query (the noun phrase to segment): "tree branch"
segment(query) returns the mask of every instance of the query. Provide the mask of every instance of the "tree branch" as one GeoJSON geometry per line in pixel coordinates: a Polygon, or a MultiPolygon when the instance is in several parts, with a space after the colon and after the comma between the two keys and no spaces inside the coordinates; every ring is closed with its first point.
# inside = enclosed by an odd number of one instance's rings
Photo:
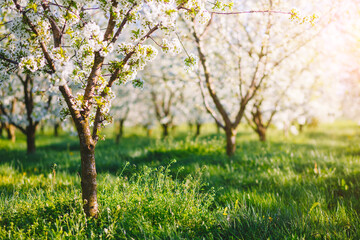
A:
{"type": "Polygon", "coordinates": [[[201,41],[198,35],[197,35],[195,27],[193,26],[192,28],[193,32],[192,34],[196,43],[196,47],[199,55],[200,62],[202,66],[204,73],[207,88],[210,95],[217,109],[222,117],[224,121],[225,125],[229,126],[232,125],[231,121],[224,107],[221,103],[214,89],[211,78],[210,74],[208,71],[208,67],[206,62],[206,58],[202,50],[201,45],[201,41]]]}

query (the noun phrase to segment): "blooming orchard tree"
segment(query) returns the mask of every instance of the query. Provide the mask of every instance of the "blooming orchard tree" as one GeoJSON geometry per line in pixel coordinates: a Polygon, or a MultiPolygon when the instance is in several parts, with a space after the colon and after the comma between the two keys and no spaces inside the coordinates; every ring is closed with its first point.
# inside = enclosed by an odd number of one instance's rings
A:
{"type": "Polygon", "coordinates": [[[186,118],[187,121],[192,127],[194,124],[195,128],[195,136],[199,136],[200,135],[201,127],[204,123],[211,122],[212,122],[212,118],[211,117],[206,111],[206,110],[203,105],[203,101],[200,90],[198,87],[196,82],[189,80],[188,80],[183,91],[183,95],[184,101],[183,105],[184,107],[182,108],[183,114],[186,118]]]}
{"type": "MultiPolygon", "coordinates": [[[[168,137],[170,128],[173,126],[175,120],[181,121],[184,117],[181,111],[184,107],[183,103],[184,97],[183,95],[186,82],[185,79],[187,78],[186,73],[184,70],[184,65],[178,58],[170,57],[163,55],[160,60],[155,63],[157,64],[151,64],[143,71],[142,77],[145,81],[145,86],[144,88],[145,94],[149,94],[152,102],[156,118],[161,125],[163,138],[168,137]]],[[[174,51],[175,52],[180,50],[180,46],[179,40],[175,39],[174,42],[176,41],[178,46],[174,51]]]]}
{"type": "Polygon", "coordinates": [[[156,33],[164,39],[169,48],[173,48],[172,44],[173,32],[178,14],[182,11],[187,17],[202,16],[206,15],[203,2],[198,0],[150,1],[139,0],[83,1],[62,0],[58,1],[29,1],[7,0],[1,2],[1,13],[10,16],[9,21],[4,25],[6,29],[4,36],[11,39],[6,47],[1,50],[1,76],[6,82],[8,77],[7,73],[16,68],[26,73],[40,72],[51,76],[51,83],[59,88],[64,100],[63,114],[71,115],[76,127],[80,142],[81,162],[81,181],[84,212],[89,216],[97,217],[98,213],[96,171],[94,150],[99,138],[100,130],[112,120],[109,113],[111,100],[115,98],[112,87],[115,82],[123,83],[134,80],[138,71],[155,58],[157,51],[152,42],[147,40],[156,33]]]}
{"type": "Polygon", "coordinates": [[[143,99],[142,89],[137,87],[132,84],[127,83],[120,85],[114,86],[114,91],[118,97],[113,102],[111,108],[114,117],[118,123],[119,128],[116,134],[116,142],[119,143],[120,139],[124,133],[124,125],[126,120],[130,117],[130,121],[136,123],[140,119],[132,119],[132,111],[136,114],[138,113],[139,105],[143,99]]]}
{"type": "MultiPolygon", "coordinates": [[[[224,129],[226,136],[226,153],[230,156],[234,154],[236,146],[235,141],[237,133],[237,128],[243,117],[248,104],[256,95],[258,91],[263,84],[265,79],[272,74],[273,69],[280,65],[287,56],[287,54],[293,50],[292,35],[285,37],[289,34],[288,29],[282,29],[282,24],[286,21],[273,21],[273,11],[274,6],[272,1],[258,1],[256,2],[237,3],[239,8],[249,8],[268,9],[266,14],[257,15],[255,14],[247,15],[213,16],[211,20],[204,26],[196,24],[196,17],[191,21],[185,20],[187,26],[192,36],[192,39],[196,46],[199,62],[201,66],[198,73],[199,83],[206,109],[211,115],[219,126],[224,129]],[[209,99],[213,102],[215,108],[211,107],[209,99]],[[272,39],[275,33],[276,39],[272,39]]],[[[297,15],[290,13],[292,18],[299,20],[297,15]]],[[[314,21],[313,17],[304,21],[314,21]]],[[[294,23],[291,28],[299,28],[294,23]]],[[[288,25],[292,23],[287,19],[286,19],[288,25]]]]}
{"type": "MultiPolygon", "coordinates": [[[[250,104],[251,106],[246,116],[248,121],[263,142],[266,140],[266,131],[272,122],[285,130],[291,128],[295,132],[295,125],[299,125],[300,129],[307,123],[315,119],[326,121],[333,119],[338,115],[339,94],[336,92],[339,88],[338,83],[340,72],[338,66],[338,52],[332,57],[332,53],[335,49],[330,40],[335,36],[331,31],[336,23],[334,16],[344,12],[338,8],[334,8],[326,2],[317,1],[315,6],[311,9],[321,9],[320,17],[315,27],[308,29],[302,33],[291,31],[287,31],[294,34],[292,44],[284,53],[283,63],[272,69],[272,74],[265,79],[263,85],[250,104]],[[336,11],[331,11],[331,9],[336,9],[336,11]]],[[[337,39],[342,39],[341,35],[336,34],[337,39]]],[[[276,39],[276,35],[272,34],[272,38],[276,39]]],[[[276,52],[276,49],[272,49],[271,52],[276,52]]]]}
{"type": "Polygon", "coordinates": [[[51,105],[51,102],[55,94],[53,90],[49,88],[49,82],[40,74],[34,74],[28,73],[24,75],[18,73],[11,75],[8,80],[3,83],[1,92],[0,93],[0,107],[2,115],[1,116],[7,124],[14,126],[27,136],[27,153],[34,153],[36,149],[35,142],[35,135],[36,129],[40,122],[41,121],[49,117],[49,109],[51,105]]]}
{"type": "Polygon", "coordinates": [[[304,118],[299,115],[299,112],[304,113],[305,106],[309,106],[310,101],[313,99],[315,91],[317,91],[316,84],[316,69],[314,66],[314,60],[311,56],[312,52],[316,51],[312,48],[308,49],[304,49],[285,60],[284,61],[282,67],[280,66],[276,69],[274,69],[272,74],[264,80],[264,84],[259,89],[258,93],[249,104],[249,107],[245,113],[245,117],[248,123],[258,135],[260,141],[266,141],[266,134],[267,130],[274,120],[278,120],[276,115],[282,112],[301,118],[304,118]],[[310,70],[310,64],[312,67],[310,70]]]}
{"type": "MultiPolygon", "coordinates": [[[[6,118],[0,116],[1,131],[1,135],[4,128],[5,129],[7,133],[7,136],[8,140],[11,140],[11,142],[15,143],[16,139],[15,130],[15,126],[9,123],[6,118]]],[[[16,101],[16,99],[12,99],[14,100],[9,104],[6,105],[8,105],[9,113],[11,114],[15,113],[16,101]]],[[[0,115],[2,116],[3,114],[3,112],[0,107],[0,115]]]]}

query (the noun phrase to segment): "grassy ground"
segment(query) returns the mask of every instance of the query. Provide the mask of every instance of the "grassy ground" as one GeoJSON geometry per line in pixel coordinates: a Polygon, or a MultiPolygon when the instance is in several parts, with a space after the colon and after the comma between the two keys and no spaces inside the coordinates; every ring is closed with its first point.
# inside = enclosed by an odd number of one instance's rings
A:
{"type": "Polygon", "coordinates": [[[185,127],[179,128],[174,137],[163,141],[157,138],[158,133],[152,138],[148,138],[138,129],[126,129],[127,133],[118,146],[111,138],[111,128],[107,133],[107,140],[98,144],[96,151],[98,175],[98,195],[101,212],[98,220],[86,219],[81,208],[80,182],[78,173],[80,165],[77,138],[64,135],[54,138],[50,133],[37,137],[38,150],[36,154],[26,156],[25,151],[25,139],[19,134],[17,144],[11,144],[4,138],[0,138],[0,239],[98,239],[102,238],[117,239],[360,239],[360,136],[358,127],[349,121],[328,125],[323,125],[316,129],[308,129],[298,136],[286,138],[279,132],[274,130],[269,133],[269,143],[260,143],[250,129],[242,128],[238,137],[236,156],[231,158],[225,157],[224,136],[208,125],[200,137],[196,138],[189,135],[185,127]]]}

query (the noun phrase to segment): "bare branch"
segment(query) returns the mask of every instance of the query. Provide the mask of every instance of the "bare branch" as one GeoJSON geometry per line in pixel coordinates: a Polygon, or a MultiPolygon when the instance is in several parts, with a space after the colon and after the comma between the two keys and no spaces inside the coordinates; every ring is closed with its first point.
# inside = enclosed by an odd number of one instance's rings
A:
{"type": "Polygon", "coordinates": [[[199,36],[200,40],[208,31],[208,29],[209,29],[213,19],[213,14],[211,14],[211,17],[204,29],[204,30],[199,36]]]}
{"type": "Polygon", "coordinates": [[[0,100],[0,109],[2,113],[6,116],[10,124],[11,124],[17,128],[24,134],[26,135],[26,129],[24,128],[20,125],[15,123],[12,118],[10,114],[8,113],[7,112],[4,106],[3,105],[3,104],[0,100]]]}
{"type": "Polygon", "coordinates": [[[243,14],[260,13],[274,13],[279,14],[294,15],[294,13],[290,12],[281,11],[269,10],[248,10],[250,11],[245,11],[227,12],[219,12],[209,11],[209,13],[220,15],[236,15],[243,14]]]}
{"type": "Polygon", "coordinates": [[[133,4],[132,6],[127,12],[124,17],[124,18],[121,23],[119,27],[113,37],[111,41],[111,43],[115,43],[120,35],[122,31],[128,20],[128,18],[131,12],[136,5],[137,4],[133,4]]]}
{"type": "Polygon", "coordinates": [[[198,78],[198,80],[201,92],[204,105],[208,113],[212,116],[215,121],[221,128],[225,129],[225,127],[221,122],[218,117],[216,113],[210,106],[207,100],[204,87],[200,77],[199,74],[197,74],[198,78]]]}
{"type": "Polygon", "coordinates": [[[202,66],[204,73],[207,88],[210,95],[213,100],[216,107],[223,119],[225,123],[225,125],[230,126],[232,125],[231,121],[225,109],[217,95],[214,89],[211,78],[206,61],[206,57],[201,47],[201,41],[198,35],[197,35],[195,27],[193,26],[192,28],[193,32],[192,34],[196,43],[196,47],[199,55],[200,62],[202,66]]]}

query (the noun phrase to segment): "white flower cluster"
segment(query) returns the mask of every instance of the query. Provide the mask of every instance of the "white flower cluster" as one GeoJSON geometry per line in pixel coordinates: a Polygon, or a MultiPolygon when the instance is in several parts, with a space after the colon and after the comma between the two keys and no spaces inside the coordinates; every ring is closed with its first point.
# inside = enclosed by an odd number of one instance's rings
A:
{"type": "Polygon", "coordinates": [[[205,24],[210,20],[211,16],[211,15],[205,8],[201,8],[196,16],[196,21],[201,24],[205,24]]]}
{"type": "Polygon", "coordinates": [[[72,73],[74,68],[73,62],[71,61],[70,61],[63,63],[56,61],[55,64],[55,66],[57,70],[56,74],[54,74],[54,85],[59,86],[63,85],[69,81],[70,80],[69,77],[72,73]]]}
{"type": "Polygon", "coordinates": [[[158,52],[156,48],[151,45],[143,45],[139,44],[135,46],[131,44],[122,43],[117,46],[116,52],[124,56],[132,52],[131,58],[130,58],[124,66],[121,66],[121,73],[119,74],[120,82],[123,83],[134,80],[137,74],[137,70],[143,70],[147,63],[152,61],[156,57],[158,52]]]}
{"type": "Polygon", "coordinates": [[[102,98],[101,101],[102,102],[100,110],[102,114],[106,115],[109,114],[110,109],[111,105],[111,103],[116,96],[115,95],[112,91],[111,89],[108,89],[106,97],[102,98]]]}
{"type": "Polygon", "coordinates": [[[198,57],[195,55],[191,53],[187,58],[186,57],[184,61],[185,65],[185,70],[188,71],[193,71],[196,67],[197,69],[198,61],[198,57]]]}
{"type": "Polygon", "coordinates": [[[179,54],[181,52],[182,48],[181,44],[179,40],[175,38],[170,41],[167,40],[169,39],[164,38],[161,45],[162,47],[162,51],[166,53],[171,53],[173,55],[179,54]]]}
{"type": "Polygon", "coordinates": [[[153,25],[154,25],[160,22],[163,28],[172,29],[174,29],[176,21],[177,16],[177,6],[176,1],[172,0],[162,2],[153,0],[152,1],[148,1],[145,7],[144,8],[144,16],[145,20],[153,25]]]}
{"type": "Polygon", "coordinates": [[[100,36],[100,26],[96,25],[98,24],[91,22],[87,24],[86,24],[83,30],[83,35],[86,39],[97,38],[100,36]]]}
{"type": "Polygon", "coordinates": [[[45,59],[41,56],[33,56],[32,55],[25,57],[21,58],[19,65],[19,68],[22,69],[28,70],[32,72],[38,71],[37,70],[42,68],[45,64],[45,59]]]}
{"type": "Polygon", "coordinates": [[[106,57],[109,54],[114,50],[114,47],[112,43],[108,43],[107,41],[104,41],[101,43],[100,54],[102,57],[106,57]]]}
{"type": "Polygon", "coordinates": [[[77,54],[77,59],[80,64],[81,62],[82,67],[85,68],[89,68],[92,66],[94,58],[94,48],[89,44],[84,44],[83,46],[82,44],[77,54]]]}
{"type": "Polygon", "coordinates": [[[70,99],[70,101],[74,109],[74,110],[81,111],[83,106],[83,94],[79,92],[76,95],[76,97],[70,99]]]}
{"type": "Polygon", "coordinates": [[[74,65],[72,61],[71,62],[69,56],[69,51],[67,51],[63,48],[59,47],[57,48],[53,48],[51,52],[51,55],[55,65],[56,73],[54,73],[52,77],[53,83],[54,85],[59,86],[63,85],[69,81],[69,77],[72,73],[74,68],[74,65]]]}

